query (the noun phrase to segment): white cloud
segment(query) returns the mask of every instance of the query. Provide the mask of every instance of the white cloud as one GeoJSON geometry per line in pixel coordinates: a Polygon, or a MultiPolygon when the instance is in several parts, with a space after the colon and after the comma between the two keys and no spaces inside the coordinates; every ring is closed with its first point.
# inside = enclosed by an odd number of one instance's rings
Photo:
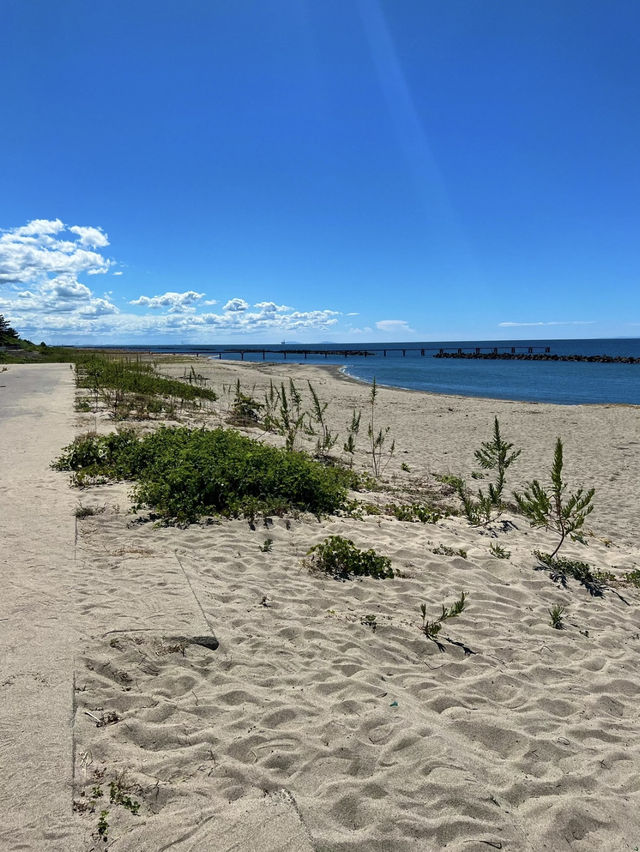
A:
{"type": "Polygon", "coordinates": [[[277,339],[293,333],[323,334],[337,325],[340,312],[326,308],[301,311],[268,299],[257,301],[252,306],[241,297],[228,298],[219,312],[203,311],[217,304],[216,299],[204,299],[205,294],[191,290],[139,297],[128,302],[138,310],[116,307],[109,291],[97,295],[83,277],[110,272],[116,261],[105,257],[100,250],[109,245],[108,237],[101,229],[89,226],[67,226],[59,219],[38,219],[16,228],[0,231],[0,310],[25,337],[50,342],[123,342],[168,339],[199,341],[258,335],[277,339]]]}
{"type": "Polygon", "coordinates": [[[42,284],[52,275],[69,275],[76,276],[82,273],[96,274],[108,272],[111,261],[97,252],[88,250],[82,243],[82,239],[68,240],[53,236],[61,233],[65,228],[63,222],[57,220],[35,220],[21,227],[0,232],[0,283],[19,284],[42,284]]]}
{"type": "Polygon", "coordinates": [[[190,290],[180,293],[170,291],[160,295],[149,297],[143,295],[136,299],[129,302],[129,304],[146,307],[154,309],[168,308],[171,312],[182,312],[191,309],[205,294],[190,290]]]}
{"type": "Polygon", "coordinates": [[[16,237],[29,236],[37,236],[54,234],[59,232],[64,229],[64,225],[60,219],[51,220],[39,219],[30,221],[27,225],[16,228],[12,231],[16,237]]]}
{"type": "Polygon", "coordinates": [[[498,327],[529,327],[552,326],[575,325],[588,325],[595,324],[595,321],[549,321],[519,322],[513,322],[507,321],[498,323],[498,327]]]}
{"type": "Polygon", "coordinates": [[[117,276],[122,276],[123,274],[123,272],[121,271],[116,271],[112,273],[112,275],[117,276]]]}
{"type": "Polygon", "coordinates": [[[271,301],[264,301],[255,303],[255,307],[259,308],[265,313],[270,313],[283,312],[293,310],[289,306],[283,305],[278,305],[271,301]]]}
{"type": "Polygon", "coordinates": [[[249,308],[249,304],[245,300],[241,298],[231,298],[224,306],[224,310],[231,312],[241,312],[245,311],[249,308]]]}
{"type": "Polygon", "coordinates": [[[414,329],[410,328],[407,322],[403,320],[384,320],[376,322],[376,328],[382,331],[392,333],[403,333],[401,332],[413,333],[414,329]]]}
{"type": "Polygon", "coordinates": [[[66,227],[61,220],[36,219],[21,227],[0,231],[0,312],[10,314],[21,327],[37,325],[41,329],[46,329],[50,323],[58,324],[55,318],[64,315],[71,324],[74,317],[96,316],[116,313],[117,309],[108,299],[95,297],[90,288],[78,279],[81,274],[100,274],[109,271],[111,260],[91,248],[108,245],[108,239],[100,229],[82,226],[66,227]]]}
{"type": "Polygon", "coordinates": [[[81,237],[79,241],[82,246],[94,248],[101,248],[109,245],[109,241],[107,236],[101,229],[87,226],[72,226],[67,230],[81,237]]]}

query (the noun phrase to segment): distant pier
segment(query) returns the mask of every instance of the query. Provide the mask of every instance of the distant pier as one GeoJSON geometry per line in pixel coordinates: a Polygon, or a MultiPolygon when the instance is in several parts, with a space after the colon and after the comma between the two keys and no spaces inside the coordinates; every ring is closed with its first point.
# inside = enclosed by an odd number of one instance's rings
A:
{"type": "Polygon", "coordinates": [[[493,349],[489,352],[445,351],[438,352],[434,357],[439,358],[500,360],[517,360],[563,362],[611,363],[624,364],[640,364],[640,357],[626,356],[568,354],[552,354],[547,347],[543,353],[527,352],[499,352],[493,349]]]}
{"type": "Polygon", "coordinates": [[[511,357],[521,354],[550,353],[550,347],[464,347],[458,347],[447,349],[440,347],[398,347],[388,346],[386,347],[369,347],[365,349],[303,348],[277,348],[227,349],[207,348],[192,354],[221,358],[226,355],[238,356],[244,361],[245,355],[260,356],[263,361],[268,356],[281,356],[285,360],[290,356],[303,356],[305,360],[310,356],[347,358],[352,357],[369,357],[379,355],[390,358],[393,352],[405,357],[409,353],[418,353],[422,356],[433,353],[433,357],[496,357],[502,354],[511,357]]]}

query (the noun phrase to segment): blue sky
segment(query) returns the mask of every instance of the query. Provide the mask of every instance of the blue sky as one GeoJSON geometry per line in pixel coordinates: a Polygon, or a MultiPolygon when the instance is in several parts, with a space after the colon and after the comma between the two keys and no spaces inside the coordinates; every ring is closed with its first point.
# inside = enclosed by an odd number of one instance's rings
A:
{"type": "Polygon", "coordinates": [[[640,335],[640,58],[635,41],[640,24],[640,6],[636,1],[500,0],[180,0],[95,0],[3,0],[0,45],[3,126],[0,139],[0,311],[27,337],[55,342],[204,342],[355,341],[631,336],[640,335]]]}

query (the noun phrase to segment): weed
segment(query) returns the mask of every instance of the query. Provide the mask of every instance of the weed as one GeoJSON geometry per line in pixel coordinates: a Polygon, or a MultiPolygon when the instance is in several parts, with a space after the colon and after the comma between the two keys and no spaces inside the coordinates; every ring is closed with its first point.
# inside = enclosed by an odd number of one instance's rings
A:
{"type": "Polygon", "coordinates": [[[378,428],[375,422],[375,412],[377,395],[378,393],[376,380],[374,376],[369,402],[370,408],[370,418],[368,426],[367,433],[370,444],[370,452],[374,477],[379,477],[384,471],[395,451],[395,441],[392,441],[390,446],[385,451],[385,445],[390,431],[390,427],[378,428]]]}
{"type": "Polygon", "coordinates": [[[607,582],[603,573],[592,571],[591,566],[587,563],[555,556],[535,549],[533,553],[541,567],[549,569],[551,579],[566,586],[567,576],[571,576],[587,588],[592,596],[602,596],[607,582]]]}
{"type": "Polygon", "coordinates": [[[218,397],[212,390],[187,384],[176,379],[165,378],[157,375],[152,364],[121,357],[111,359],[106,356],[93,353],[79,353],[73,356],[76,364],[76,382],[78,386],[92,389],[97,396],[99,390],[110,389],[116,391],[111,400],[115,407],[124,400],[125,394],[129,393],[178,399],[191,402],[200,398],[213,401],[218,397]]]}
{"type": "Polygon", "coordinates": [[[263,405],[253,398],[253,397],[242,392],[240,381],[238,378],[235,388],[235,393],[230,413],[227,419],[228,423],[238,426],[257,426],[260,422],[260,415],[263,405]]]}
{"type": "Polygon", "coordinates": [[[375,504],[369,503],[362,503],[361,506],[362,510],[366,515],[373,516],[379,516],[383,513],[381,508],[375,504]]]}
{"type": "Polygon", "coordinates": [[[106,508],[105,506],[100,507],[96,507],[84,506],[80,504],[75,508],[74,514],[77,519],[83,519],[87,517],[93,516],[104,513],[106,508]]]}
{"type": "Polygon", "coordinates": [[[102,841],[106,843],[108,839],[108,832],[109,828],[108,823],[109,810],[102,810],[99,817],[97,827],[97,832],[98,836],[102,841]]]}
{"type": "Polygon", "coordinates": [[[411,469],[407,463],[403,462],[401,464],[401,470],[406,471],[404,472],[409,472],[412,470],[411,469]]]}
{"type": "Polygon", "coordinates": [[[565,629],[564,624],[563,618],[565,611],[565,607],[561,605],[557,604],[550,609],[548,611],[551,618],[551,626],[556,629],[561,630],[565,629]]]}
{"type": "Polygon", "coordinates": [[[371,628],[374,633],[377,628],[377,624],[376,615],[372,614],[367,614],[361,618],[361,625],[371,628]]]}
{"type": "Polygon", "coordinates": [[[269,389],[265,394],[263,408],[264,406],[263,428],[268,431],[277,432],[278,428],[277,412],[280,398],[278,390],[274,386],[273,381],[270,381],[269,389]]]}
{"type": "Polygon", "coordinates": [[[627,572],[623,577],[625,581],[639,588],[640,588],[640,570],[637,569],[631,572],[627,572]]]}
{"type": "Polygon", "coordinates": [[[103,712],[99,720],[96,724],[96,727],[105,727],[109,725],[114,724],[120,721],[120,717],[117,712],[113,711],[103,712]]]}
{"type": "Polygon", "coordinates": [[[432,621],[428,621],[426,617],[427,608],[425,603],[421,604],[420,609],[422,617],[422,623],[420,628],[426,637],[435,641],[442,627],[444,621],[458,616],[466,609],[467,596],[465,592],[462,592],[460,598],[456,601],[448,608],[443,604],[441,615],[436,619],[432,621]]]}
{"type": "Polygon", "coordinates": [[[119,805],[130,811],[134,815],[138,814],[140,807],[140,802],[131,798],[128,794],[128,789],[121,777],[109,783],[110,795],[110,800],[111,804],[119,805]]]}
{"type": "Polygon", "coordinates": [[[497,543],[492,543],[489,548],[490,551],[493,556],[500,559],[509,559],[511,555],[511,552],[507,550],[497,543]]]}
{"type": "Polygon", "coordinates": [[[436,524],[442,518],[442,514],[437,510],[430,506],[425,504],[415,503],[404,505],[391,503],[385,507],[387,512],[394,515],[397,520],[413,522],[418,521],[424,523],[436,524]]]}
{"type": "Polygon", "coordinates": [[[306,415],[301,410],[301,397],[293,381],[290,378],[290,397],[288,397],[284,384],[282,384],[278,397],[279,402],[278,415],[273,421],[274,430],[285,437],[285,448],[289,451],[293,451],[298,432],[303,427],[306,415]]]}
{"type": "Polygon", "coordinates": [[[357,411],[353,408],[351,420],[347,427],[347,438],[343,445],[343,449],[345,453],[349,454],[350,458],[350,467],[353,467],[357,436],[359,434],[361,418],[361,411],[357,411]]]}
{"type": "Polygon", "coordinates": [[[326,459],[330,451],[335,445],[338,439],[338,433],[331,431],[325,419],[325,413],[329,403],[322,403],[317,394],[310,381],[308,381],[308,385],[312,400],[312,406],[310,416],[312,434],[317,434],[316,451],[316,456],[320,458],[326,459]]]}
{"type": "Polygon", "coordinates": [[[312,547],[307,553],[308,558],[307,563],[311,569],[320,570],[339,579],[349,579],[353,577],[369,576],[379,579],[393,578],[394,572],[391,566],[391,561],[388,557],[379,555],[372,549],[365,551],[358,548],[352,540],[339,536],[330,536],[320,543],[312,547]]]}
{"type": "Polygon", "coordinates": [[[259,548],[260,551],[266,553],[272,551],[273,539],[269,538],[266,538],[263,544],[259,548]]]}
{"type": "Polygon", "coordinates": [[[546,491],[537,480],[529,482],[523,494],[514,494],[519,509],[533,527],[544,527],[558,534],[561,538],[550,557],[555,557],[567,537],[584,542],[580,531],[587,517],[593,509],[592,499],[596,490],[592,488],[585,492],[582,487],[565,499],[566,484],[562,481],[563,459],[563,447],[561,439],[557,438],[551,472],[551,491],[546,491]]]}
{"type": "Polygon", "coordinates": [[[454,475],[448,474],[434,474],[434,477],[437,481],[450,487],[452,490],[457,492],[463,485],[463,480],[459,477],[454,475]]]}
{"type": "Polygon", "coordinates": [[[461,548],[457,549],[452,548],[445,545],[440,545],[437,547],[432,549],[433,553],[438,555],[455,556],[460,556],[466,559],[467,557],[467,551],[461,548]]]}

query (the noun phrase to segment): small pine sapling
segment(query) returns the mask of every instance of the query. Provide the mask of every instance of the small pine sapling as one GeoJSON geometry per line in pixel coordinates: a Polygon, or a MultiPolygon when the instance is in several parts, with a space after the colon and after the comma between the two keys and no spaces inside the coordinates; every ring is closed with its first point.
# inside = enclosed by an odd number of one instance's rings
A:
{"type": "Polygon", "coordinates": [[[487,524],[495,517],[499,517],[503,507],[502,496],[504,488],[506,471],[509,467],[521,454],[521,450],[513,451],[513,444],[502,439],[498,418],[494,417],[494,433],[491,441],[483,442],[479,449],[475,451],[474,456],[483,469],[495,471],[495,482],[489,483],[487,493],[479,489],[475,500],[467,490],[465,483],[460,479],[456,485],[456,489],[462,502],[465,515],[472,525],[487,524]]]}
{"type": "Polygon", "coordinates": [[[557,438],[551,472],[551,490],[546,490],[536,479],[529,482],[523,493],[514,493],[519,510],[528,520],[532,527],[545,528],[560,535],[560,539],[550,558],[555,557],[567,537],[579,541],[584,541],[580,532],[587,517],[593,510],[592,500],[595,493],[594,487],[586,491],[581,487],[574,493],[566,495],[566,484],[562,480],[563,462],[563,445],[561,439],[557,438]]]}
{"type": "Polygon", "coordinates": [[[482,443],[480,449],[475,451],[474,456],[484,470],[495,470],[496,474],[495,483],[489,483],[488,494],[492,504],[499,510],[502,506],[502,495],[504,487],[506,470],[522,454],[520,449],[512,452],[513,444],[502,439],[497,415],[494,419],[494,434],[491,441],[482,443]]]}

